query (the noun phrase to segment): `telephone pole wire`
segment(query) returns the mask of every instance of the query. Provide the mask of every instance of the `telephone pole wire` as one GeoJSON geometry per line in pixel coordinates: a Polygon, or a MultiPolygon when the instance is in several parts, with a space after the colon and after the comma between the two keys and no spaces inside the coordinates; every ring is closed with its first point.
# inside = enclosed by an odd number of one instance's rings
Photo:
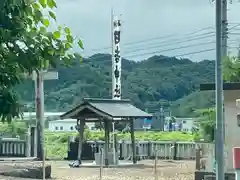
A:
{"type": "Polygon", "coordinates": [[[215,0],[216,4],[216,53],[215,74],[215,83],[216,103],[216,136],[215,140],[216,164],[216,179],[219,180],[224,180],[224,145],[223,118],[223,85],[221,61],[223,56],[222,50],[222,1],[224,0],[215,0]]]}

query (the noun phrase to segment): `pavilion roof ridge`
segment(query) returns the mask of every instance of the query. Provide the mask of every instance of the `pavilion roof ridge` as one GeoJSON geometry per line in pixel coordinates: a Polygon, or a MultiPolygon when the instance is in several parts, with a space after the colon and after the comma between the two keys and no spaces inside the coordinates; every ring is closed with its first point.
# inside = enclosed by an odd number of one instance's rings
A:
{"type": "Polygon", "coordinates": [[[131,100],[129,99],[119,99],[121,100],[115,99],[100,98],[84,98],[81,100],[85,103],[117,103],[115,102],[120,103],[131,103],[131,100]]]}

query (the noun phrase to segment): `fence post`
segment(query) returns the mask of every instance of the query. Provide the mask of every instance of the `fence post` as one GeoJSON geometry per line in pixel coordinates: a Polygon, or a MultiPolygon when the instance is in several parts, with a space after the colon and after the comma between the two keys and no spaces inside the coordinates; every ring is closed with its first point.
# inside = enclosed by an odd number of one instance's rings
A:
{"type": "Polygon", "coordinates": [[[201,158],[200,160],[201,156],[201,152],[200,148],[196,148],[196,170],[200,170],[201,168],[201,158]]]}
{"type": "Polygon", "coordinates": [[[178,154],[177,149],[177,145],[178,145],[175,141],[173,144],[173,149],[174,151],[173,156],[173,160],[177,160],[177,152],[178,154]]]}
{"type": "Polygon", "coordinates": [[[157,167],[158,153],[157,147],[155,150],[155,155],[154,168],[154,174],[155,180],[158,180],[157,167]]]}
{"type": "Polygon", "coordinates": [[[170,144],[169,155],[169,160],[173,160],[173,156],[172,149],[174,150],[174,144],[172,143],[170,144]]]}
{"type": "Polygon", "coordinates": [[[100,175],[99,173],[100,177],[100,180],[102,180],[102,176],[103,166],[103,150],[101,147],[100,152],[100,175]]]}
{"type": "Polygon", "coordinates": [[[120,140],[119,142],[118,140],[119,146],[119,159],[122,160],[122,143],[124,143],[120,140]]]}
{"type": "Polygon", "coordinates": [[[147,144],[148,150],[148,154],[147,152],[149,158],[150,156],[151,158],[151,142],[149,140],[147,144]]]}

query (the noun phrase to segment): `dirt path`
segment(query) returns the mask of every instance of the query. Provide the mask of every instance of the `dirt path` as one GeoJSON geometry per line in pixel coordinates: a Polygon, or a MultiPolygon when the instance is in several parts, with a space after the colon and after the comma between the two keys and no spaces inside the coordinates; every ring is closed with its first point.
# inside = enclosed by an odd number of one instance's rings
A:
{"type": "MultiPolygon", "coordinates": [[[[138,168],[103,168],[103,180],[154,180],[154,170],[153,166],[154,162],[150,160],[145,161],[141,161],[141,163],[145,163],[146,167],[138,168]]],[[[173,162],[167,162],[159,161],[157,170],[158,172],[158,180],[193,180],[194,178],[195,163],[193,161],[173,162]]],[[[60,161],[54,162],[49,162],[52,166],[52,175],[53,179],[60,180],[99,180],[99,168],[69,168],[68,162],[60,161]]],[[[15,178],[9,177],[0,177],[1,180],[28,180],[26,179],[15,178]]],[[[7,165],[12,163],[0,163],[0,169],[7,165]]]]}

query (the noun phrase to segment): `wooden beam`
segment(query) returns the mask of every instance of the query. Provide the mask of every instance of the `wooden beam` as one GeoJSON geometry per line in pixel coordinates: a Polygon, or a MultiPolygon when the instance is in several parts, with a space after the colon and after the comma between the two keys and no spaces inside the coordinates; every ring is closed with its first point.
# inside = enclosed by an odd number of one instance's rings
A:
{"type": "Polygon", "coordinates": [[[133,159],[133,164],[136,164],[137,163],[136,154],[136,146],[135,142],[134,127],[134,122],[133,121],[135,120],[131,119],[130,122],[130,128],[131,134],[132,148],[132,154],[133,152],[132,156],[133,154],[132,161],[133,159]]]}
{"type": "Polygon", "coordinates": [[[104,122],[105,136],[105,148],[104,152],[105,166],[108,166],[109,164],[108,154],[109,152],[109,121],[105,119],[104,118],[104,122]]]}
{"type": "MultiPolygon", "coordinates": [[[[238,82],[233,82],[229,83],[223,83],[223,90],[240,90],[240,83],[238,82]]],[[[200,91],[202,91],[215,90],[215,83],[208,83],[204,84],[200,84],[200,91]]]]}
{"type": "Polygon", "coordinates": [[[85,123],[85,119],[83,119],[79,120],[81,119],[77,120],[79,125],[80,122],[79,137],[79,142],[78,151],[78,155],[77,159],[79,162],[80,165],[81,163],[82,148],[82,146],[84,138],[84,131],[85,123]]]}

